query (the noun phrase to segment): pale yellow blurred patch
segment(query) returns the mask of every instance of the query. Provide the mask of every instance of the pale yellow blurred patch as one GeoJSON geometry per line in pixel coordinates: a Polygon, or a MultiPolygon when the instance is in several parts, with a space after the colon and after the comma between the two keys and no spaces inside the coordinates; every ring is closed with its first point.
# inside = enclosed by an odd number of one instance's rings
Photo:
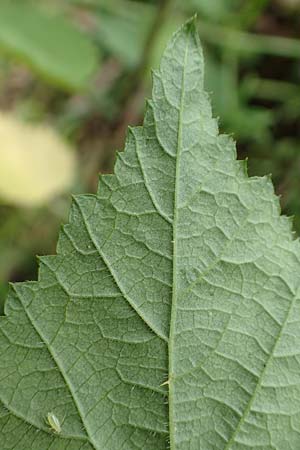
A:
{"type": "Polygon", "coordinates": [[[21,122],[12,116],[0,112],[0,202],[8,203],[26,206],[36,206],[47,202],[53,197],[69,188],[74,177],[75,169],[75,155],[54,130],[46,126],[34,125],[21,122]]]}

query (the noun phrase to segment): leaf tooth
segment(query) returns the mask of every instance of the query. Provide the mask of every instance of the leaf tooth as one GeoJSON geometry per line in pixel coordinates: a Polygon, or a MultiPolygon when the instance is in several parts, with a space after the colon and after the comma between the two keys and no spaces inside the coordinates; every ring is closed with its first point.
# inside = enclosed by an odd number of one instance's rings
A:
{"type": "Polygon", "coordinates": [[[242,160],[238,160],[237,163],[238,163],[241,170],[241,174],[242,173],[244,177],[248,177],[248,158],[246,158],[242,160]]]}
{"type": "Polygon", "coordinates": [[[293,228],[294,226],[294,216],[287,216],[281,215],[280,217],[280,221],[281,221],[283,226],[286,230],[287,235],[292,235],[292,239],[294,240],[296,236],[296,233],[293,228]]]}
{"type": "Polygon", "coordinates": [[[101,197],[102,195],[102,190],[104,187],[105,186],[109,187],[113,185],[116,181],[116,177],[115,174],[99,174],[99,181],[96,195],[97,197],[101,197]]]}
{"type": "Polygon", "coordinates": [[[59,254],[64,254],[65,250],[65,245],[64,247],[65,239],[65,233],[64,228],[65,230],[65,225],[63,224],[61,224],[59,228],[58,238],[56,246],[56,253],[59,254]]]}

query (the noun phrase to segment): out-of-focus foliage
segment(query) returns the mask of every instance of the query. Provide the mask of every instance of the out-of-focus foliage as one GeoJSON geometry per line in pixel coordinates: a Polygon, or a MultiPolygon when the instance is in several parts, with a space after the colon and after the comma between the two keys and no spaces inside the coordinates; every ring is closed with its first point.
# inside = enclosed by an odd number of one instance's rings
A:
{"type": "MultiPolygon", "coordinates": [[[[9,7],[13,13],[0,13],[0,110],[11,113],[20,120],[31,123],[32,127],[49,125],[74,146],[79,165],[79,172],[72,186],[72,192],[86,192],[95,189],[98,172],[112,171],[115,150],[123,147],[124,130],[127,125],[141,123],[145,98],[149,93],[150,81],[147,75],[151,66],[156,66],[165,44],[173,30],[188,17],[198,13],[198,28],[206,56],[206,89],[210,91],[215,115],[221,117],[220,128],[227,133],[234,133],[240,158],[248,157],[250,175],[271,173],[285,214],[295,216],[295,229],[300,232],[300,28],[300,3],[296,0],[109,0],[7,0],[0,3],[0,12],[9,7]]],[[[9,281],[34,278],[36,269],[35,255],[54,252],[58,226],[65,220],[70,197],[67,191],[54,199],[49,197],[42,205],[23,209],[3,201],[0,207],[0,300],[9,281]]],[[[50,175],[50,163],[46,160],[49,170],[38,183],[40,192],[44,192],[48,180],[58,181],[64,171],[61,164],[55,176],[50,175]]],[[[32,169],[29,150],[22,135],[24,153],[29,151],[28,158],[22,166],[25,172],[32,169]]],[[[17,189],[18,183],[5,171],[9,181],[5,181],[5,187],[17,189]]],[[[5,149],[0,141],[0,168],[4,167],[5,149]]],[[[40,145],[40,157],[49,145],[45,140],[40,145]]],[[[50,146],[53,153],[60,152],[60,144],[50,146]]],[[[18,179],[25,180],[28,174],[22,173],[18,179]]]]}
{"type": "Polygon", "coordinates": [[[184,7],[188,10],[194,9],[206,19],[214,21],[226,21],[232,12],[241,2],[240,0],[229,0],[225,1],[213,0],[186,0],[184,7]]]}
{"type": "Polygon", "coordinates": [[[27,2],[9,2],[5,0],[0,4],[0,47],[6,51],[26,62],[49,81],[63,86],[69,89],[79,89],[84,87],[96,67],[97,61],[95,48],[89,38],[84,35],[69,22],[59,15],[48,14],[35,6],[27,2]]]}
{"type": "Polygon", "coordinates": [[[1,201],[17,205],[36,206],[44,203],[59,193],[65,191],[71,184],[74,178],[75,168],[74,154],[54,131],[50,127],[26,124],[19,121],[8,115],[0,114],[0,196],[1,201]]]}
{"type": "MultiPolygon", "coordinates": [[[[107,51],[114,55],[128,68],[133,68],[138,65],[142,57],[148,33],[149,33],[156,14],[156,6],[149,4],[138,4],[133,2],[125,1],[119,3],[118,8],[112,3],[107,3],[96,9],[96,32],[97,40],[107,51]]],[[[158,32],[157,38],[149,59],[149,66],[153,68],[157,66],[165,46],[169,38],[172,34],[179,26],[181,22],[181,15],[174,13],[166,18],[164,25],[158,32]]]]}

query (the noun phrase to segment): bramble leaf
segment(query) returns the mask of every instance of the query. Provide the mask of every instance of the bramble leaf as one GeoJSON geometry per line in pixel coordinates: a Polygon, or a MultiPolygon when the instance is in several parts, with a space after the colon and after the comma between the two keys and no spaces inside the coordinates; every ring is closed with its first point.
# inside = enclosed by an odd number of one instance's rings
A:
{"type": "Polygon", "coordinates": [[[0,397],[3,407],[0,413],[0,440],[2,450],[139,450],[250,450],[298,450],[300,445],[300,307],[299,303],[300,257],[299,241],[293,239],[289,220],[280,216],[279,205],[269,178],[247,178],[245,163],[236,160],[235,145],[230,138],[218,134],[217,122],[212,118],[209,100],[203,89],[203,56],[193,22],[188,22],[172,39],[164,54],[159,71],[154,72],[153,98],[148,103],[143,127],[130,129],[124,153],[118,155],[115,174],[101,177],[98,194],[74,198],[69,224],[61,231],[56,256],[41,257],[39,281],[17,284],[12,287],[6,306],[6,317],[1,318],[0,397]],[[57,434],[50,430],[45,420],[48,413],[55,415],[62,430],[57,434]]]}

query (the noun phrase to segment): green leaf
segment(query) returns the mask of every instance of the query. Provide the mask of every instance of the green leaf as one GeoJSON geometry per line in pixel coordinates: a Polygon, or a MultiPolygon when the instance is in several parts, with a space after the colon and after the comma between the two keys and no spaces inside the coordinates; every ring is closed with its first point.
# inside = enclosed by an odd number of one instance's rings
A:
{"type": "Polygon", "coordinates": [[[84,88],[97,65],[97,56],[95,48],[88,37],[83,34],[63,17],[50,15],[29,3],[3,1],[0,6],[0,48],[25,62],[48,81],[71,90],[76,90],[84,88]]]}
{"type": "Polygon", "coordinates": [[[234,143],[230,138],[218,134],[216,121],[212,119],[209,101],[203,89],[203,56],[193,22],[189,22],[173,36],[165,52],[159,71],[154,72],[153,99],[148,103],[143,127],[130,129],[124,153],[119,154],[114,175],[101,177],[98,194],[74,198],[69,224],[61,232],[56,256],[41,257],[39,281],[17,284],[12,287],[1,323],[0,398],[3,405],[0,422],[0,440],[3,450],[45,449],[66,450],[248,450],[298,450],[300,443],[300,310],[299,303],[300,257],[299,241],[293,240],[290,221],[279,214],[279,205],[269,178],[248,178],[244,162],[237,161],[234,143]],[[58,422],[59,435],[50,430],[45,420],[49,412],[58,422]]]}

